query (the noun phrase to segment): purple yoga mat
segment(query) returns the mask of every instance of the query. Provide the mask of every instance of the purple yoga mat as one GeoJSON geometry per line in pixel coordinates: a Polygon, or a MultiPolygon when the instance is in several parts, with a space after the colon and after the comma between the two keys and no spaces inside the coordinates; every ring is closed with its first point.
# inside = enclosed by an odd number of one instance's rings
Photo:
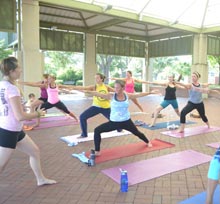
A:
{"type": "Polygon", "coordinates": [[[206,144],[207,146],[217,149],[219,146],[220,148],[220,142],[218,142],[214,143],[206,144]]]}
{"type": "Polygon", "coordinates": [[[128,176],[129,186],[165,175],[171,173],[198,165],[205,163],[210,161],[212,157],[199,152],[197,152],[193,150],[186,150],[184,151],[175,153],[154,158],[124,165],[119,166],[103,170],[101,172],[113,179],[115,182],[120,183],[120,170],[118,169],[122,169],[127,170],[128,176]]]}
{"type": "Polygon", "coordinates": [[[196,126],[198,127],[185,128],[184,132],[182,133],[178,133],[177,131],[179,130],[174,130],[161,132],[162,134],[167,135],[173,137],[180,138],[196,135],[208,133],[216,131],[220,131],[220,127],[214,127],[214,126],[210,128],[209,128],[206,126],[196,126]]]}

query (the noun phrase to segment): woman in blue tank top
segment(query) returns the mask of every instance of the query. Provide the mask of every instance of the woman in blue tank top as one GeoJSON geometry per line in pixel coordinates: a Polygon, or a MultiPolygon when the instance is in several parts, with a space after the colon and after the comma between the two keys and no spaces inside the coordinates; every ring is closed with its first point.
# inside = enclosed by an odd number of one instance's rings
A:
{"type": "Polygon", "coordinates": [[[189,99],[187,104],[182,110],[180,114],[180,127],[178,132],[184,132],[186,119],[186,115],[195,109],[197,110],[199,114],[203,121],[204,122],[207,124],[208,128],[210,128],[210,126],[207,118],[205,114],[205,110],[203,101],[202,94],[203,90],[201,85],[199,82],[199,78],[202,76],[196,71],[192,73],[192,82],[191,84],[187,84],[176,82],[187,89],[188,89],[189,93],[189,99]]]}
{"type": "Polygon", "coordinates": [[[100,155],[101,133],[105,132],[109,132],[118,129],[124,129],[130,131],[130,132],[138,137],[146,143],[149,148],[153,145],[150,142],[142,132],[140,132],[132,121],[130,117],[130,113],[128,109],[129,107],[129,99],[132,99],[145,96],[156,93],[155,91],[150,92],[134,93],[126,93],[124,92],[125,82],[121,80],[116,80],[115,83],[115,93],[102,94],[102,93],[91,91],[84,91],[86,92],[96,96],[111,100],[111,106],[110,121],[102,124],[95,128],[94,133],[94,142],[96,154],[97,156],[100,155]]]}
{"type": "Polygon", "coordinates": [[[156,93],[155,91],[138,93],[128,93],[124,92],[125,84],[125,82],[121,80],[116,80],[115,83],[115,93],[112,93],[104,94],[92,91],[87,92],[87,93],[91,93],[93,95],[101,97],[106,99],[111,100],[111,106],[110,121],[102,124],[95,128],[94,133],[94,140],[96,155],[100,155],[101,133],[106,132],[108,132],[119,129],[123,129],[127,130],[133,134],[135,135],[146,143],[149,148],[153,145],[150,142],[142,132],[140,132],[132,121],[130,117],[130,113],[128,109],[129,107],[129,99],[132,99],[156,93]]]}
{"type": "Polygon", "coordinates": [[[207,191],[206,198],[206,204],[212,204],[213,202],[213,198],[215,190],[216,189],[219,182],[220,176],[220,147],[218,147],[218,148],[210,163],[208,173],[207,191]]]}

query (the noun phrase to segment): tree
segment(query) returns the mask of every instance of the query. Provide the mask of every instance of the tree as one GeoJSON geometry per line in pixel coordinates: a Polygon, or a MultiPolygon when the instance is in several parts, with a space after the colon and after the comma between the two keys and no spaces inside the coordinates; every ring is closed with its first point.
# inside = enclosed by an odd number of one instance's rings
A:
{"type": "MultiPolygon", "coordinates": [[[[4,42],[6,40],[2,39],[4,40],[0,40],[0,61],[2,61],[2,60],[10,55],[12,55],[13,51],[12,49],[7,48],[4,42]]],[[[0,72],[0,74],[0,80],[2,77],[0,72]]]]}
{"type": "Polygon", "coordinates": [[[127,70],[132,59],[131,57],[120,56],[106,55],[98,55],[97,58],[97,64],[100,72],[104,74],[107,78],[106,83],[108,83],[108,79],[111,72],[111,77],[125,77],[126,71],[127,70]]]}
{"type": "Polygon", "coordinates": [[[5,44],[5,40],[3,39],[4,40],[0,40],[0,61],[3,61],[1,60],[9,56],[10,55],[12,55],[13,51],[12,49],[7,48],[5,44]]]}
{"type": "Polygon", "coordinates": [[[218,85],[220,85],[220,56],[213,56],[209,55],[208,57],[208,61],[212,67],[215,67],[217,64],[218,70],[218,85]]]}
{"type": "Polygon", "coordinates": [[[59,79],[64,81],[71,81],[75,83],[76,83],[77,80],[81,80],[82,78],[82,72],[83,56],[82,54],[78,54],[70,52],[47,51],[46,51],[45,54],[45,70],[47,73],[56,75],[58,80],[59,79]]]}
{"type": "Polygon", "coordinates": [[[76,67],[76,66],[79,62],[81,60],[75,57],[74,56],[75,53],[70,52],[66,52],[50,51],[46,51],[45,54],[45,61],[47,62],[45,66],[45,70],[49,72],[54,74],[58,72],[58,70],[63,70],[68,69],[71,67],[76,67]]]}
{"type": "Polygon", "coordinates": [[[107,83],[108,83],[109,73],[110,68],[113,58],[113,56],[109,55],[98,55],[97,58],[97,63],[99,68],[99,72],[100,72],[105,75],[107,79],[106,82],[107,83]]]}
{"type": "Polygon", "coordinates": [[[177,57],[162,57],[158,58],[154,58],[153,65],[153,79],[156,80],[157,80],[159,74],[163,75],[164,77],[164,73],[166,75],[170,72],[173,74],[177,75],[178,74],[182,74],[182,76],[189,76],[190,74],[191,68],[191,64],[188,62],[183,62],[177,57]]]}

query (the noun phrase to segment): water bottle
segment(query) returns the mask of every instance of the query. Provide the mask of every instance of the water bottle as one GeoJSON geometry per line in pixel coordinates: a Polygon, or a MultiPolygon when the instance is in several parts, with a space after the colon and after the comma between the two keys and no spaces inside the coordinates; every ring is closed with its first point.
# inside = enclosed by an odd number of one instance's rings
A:
{"type": "Polygon", "coordinates": [[[92,149],[90,153],[90,157],[88,161],[88,166],[95,166],[95,150],[92,149]]]}
{"type": "Polygon", "coordinates": [[[127,171],[125,170],[121,170],[121,184],[120,182],[121,187],[120,188],[121,192],[128,192],[128,180],[127,171]]]}
{"type": "Polygon", "coordinates": [[[215,153],[214,158],[214,159],[218,159],[219,163],[220,161],[220,148],[219,146],[215,153]]]}

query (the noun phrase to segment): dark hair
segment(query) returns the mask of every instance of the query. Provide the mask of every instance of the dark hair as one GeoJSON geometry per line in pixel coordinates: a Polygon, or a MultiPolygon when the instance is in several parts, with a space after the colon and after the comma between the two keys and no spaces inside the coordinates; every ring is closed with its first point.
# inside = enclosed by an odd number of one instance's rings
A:
{"type": "Polygon", "coordinates": [[[126,71],[132,76],[132,72],[130,70],[126,71]]]}
{"type": "Polygon", "coordinates": [[[55,75],[51,74],[53,75],[48,75],[49,78],[49,76],[55,80],[56,80],[56,75],[55,75]]]}
{"type": "Polygon", "coordinates": [[[123,89],[125,86],[125,81],[121,80],[117,80],[116,79],[115,84],[119,84],[123,89]]]}
{"type": "Polygon", "coordinates": [[[36,97],[35,96],[35,94],[33,93],[31,93],[27,96],[30,98],[36,97]]]}
{"type": "Polygon", "coordinates": [[[96,73],[96,75],[100,76],[100,78],[102,79],[103,83],[106,77],[102,74],[100,73],[96,73]]]}
{"type": "Polygon", "coordinates": [[[49,74],[43,74],[43,78],[48,79],[49,74]]]}
{"type": "Polygon", "coordinates": [[[196,71],[194,71],[193,74],[194,74],[198,77],[196,78],[199,78],[202,76],[196,71]]]}
{"type": "Polygon", "coordinates": [[[8,76],[10,72],[10,71],[14,71],[18,66],[18,60],[14,57],[9,57],[4,59],[3,59],[0,65],[0,69],[2,73],[4,76],[8,76]]]}

